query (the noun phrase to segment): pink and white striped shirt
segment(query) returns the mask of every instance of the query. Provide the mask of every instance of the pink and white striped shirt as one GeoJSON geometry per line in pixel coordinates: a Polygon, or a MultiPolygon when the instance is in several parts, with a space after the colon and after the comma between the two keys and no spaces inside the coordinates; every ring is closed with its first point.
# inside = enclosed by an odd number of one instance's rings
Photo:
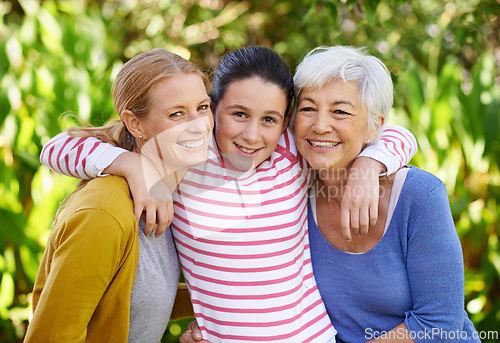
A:
{"type": "MultiPolygon", "coordinates": [[[[196,317],[204,338],[212,342],[334,342],[336,332],[329,319],[315,282],[311,264],[307,226],[307,190],[310,182],[307,170],[297,152],[292,134],[286,130],[273,154],[255,169],[245,172],[236,171],[217,151],[215,142],[211,142],[208,163],[189,169],[174,195],[174,219],[171,226],[184,275],[189,288],[196,317]]],[[[119,149],[93,139],[70,138],[58,135],[44,147],[41,158],[42,163],[63,174],[87,178],[97,176],[119,153],[119,149]]],[[[403,128],[389,127],[383,133],[378,143],[365,149],[364,154],[385,163],[390,173],[409,161],[416,151],[416,143],[413,135],[403,128]]]]}

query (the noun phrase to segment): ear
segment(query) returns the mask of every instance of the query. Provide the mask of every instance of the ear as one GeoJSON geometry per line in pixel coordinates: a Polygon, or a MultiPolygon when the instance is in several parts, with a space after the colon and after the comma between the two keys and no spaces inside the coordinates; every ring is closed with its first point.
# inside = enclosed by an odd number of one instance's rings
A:
{"type": "Polygon", "coordinates": [[[284,119],[282,132],[283,134],[289,125],[292,114],[293,114],[292,111],[290,111],[285,115],[285,119],[284,119]]]}
{"type": "Polygon", "coordinates": [[[146,136],[142,126],[143,126],[141,121],[140,121],[132,111],[128,110],[124,110],[121,115],[121,118],[130,133],[137,139],[146,139],[146,136]]]}
{"type": "Polygon", "coordinates": [[[377,137],[381,131],[382,127],[384,126],[386,117],[385,114],[379,114],[373,118],[374,124],[368,137],[367,142],[373,142],[377,137]]]}

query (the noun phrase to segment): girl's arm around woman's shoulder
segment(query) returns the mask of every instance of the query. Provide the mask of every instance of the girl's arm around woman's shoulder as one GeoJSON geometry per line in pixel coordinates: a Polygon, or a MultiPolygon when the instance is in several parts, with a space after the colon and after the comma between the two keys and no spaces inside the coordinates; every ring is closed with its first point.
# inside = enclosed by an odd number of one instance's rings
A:
{"type": "Polygon", "coordinates": [[[67,176],[85,179],[91,179],[103,175],[103,171],[121,154],[127,150],[117,147],[93,137],[75,137],[69,136],[66,132],[62,132],[48,141],[43,147],[40,158],[42,164],[59,173],[67,176]]]}
{"type": "Polygon", "coordinates": [[[378,140],[369,145],[361,152],[359,156],[365,156],[377,160],[386,166],[388,175],[393,174],[403,166],[409,163],[418,150],[418,146],[414,135],[407,129],[398,125],[392,125],[384,128],[378,140]]]}
{"type": "Polygon", "coordinates": [[[70,137],[65,131],[47,141],[42,150],[40,160],[43,165],[63,175],[84,179],[91,179],[108,174],[124,176],[129,183],[134,200],[134,213],[138,222],[144,210],[145,213],[146,233],[149,234],[154,228],[156,237],[160,236],[171,223],[173,216],[173,210],[171,201],[161,201],[150,197],[145,185],[140,155],[105,142],[93,137],[70,137]]]}

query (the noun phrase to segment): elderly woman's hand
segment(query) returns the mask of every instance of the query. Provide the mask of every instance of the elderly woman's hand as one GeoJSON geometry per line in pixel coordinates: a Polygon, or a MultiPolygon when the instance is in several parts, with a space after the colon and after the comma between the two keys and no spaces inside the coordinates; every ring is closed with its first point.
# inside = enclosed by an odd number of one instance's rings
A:
{"type": "Polygon", "coordinates": [[[346,240],[350,241],[352,237],[351,233],[355,235],[360,234],[364,235],[368,233],[369,226],[373,226],[376,222],[378,217],[379,189],[379,177],[380,173],[385,171],[385,166],[381,163],[368,157],[357,157],[354,161],[349,171],[347,183],[343,191],[341,206],[341,228],[346,240]]]}
{"type": "Polygon", "coordinates": [[[201,343],[208,343],[208,341],[202,339],[202,336],[201,331],[196,321],[192,321],[188,326],[187,330],[183,333],[179,340],[180,343],[194,343],[192,342],[201,343]]]}

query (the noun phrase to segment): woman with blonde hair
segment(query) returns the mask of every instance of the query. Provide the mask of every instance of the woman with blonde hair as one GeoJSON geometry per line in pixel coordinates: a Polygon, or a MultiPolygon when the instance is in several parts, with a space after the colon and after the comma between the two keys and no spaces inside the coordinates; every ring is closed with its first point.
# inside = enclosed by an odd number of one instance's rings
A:
{"type": "MultiPolygon", "coordinates": [[[[71,196],[55,223],[45,250],[34,286],[33,299],[33,318],[28,328],[25,342],[157,342],[161,339],[170,317],[179,277],[179,265],[171,233],[167,232],[157,238],[149,234],[143,221],[137,222],[134,215],[134,208],[126,180],[118,176],[107,176],[89,181],[83,181],[71,196]]],[[[114,106],[121,120],[104,127],[68,129],[77,150],[85,137],[96,137],[115,146],[143,154],[143,165],[148,164],[154,169],[176,164],[175,170],[160,177],[171,192],[191,164],[205,162],[213,125],[210,100],[206,92],[204,75],[195,65],[173,53],[158,49],[140,54],[127,62],[116,77],[113,92],[114,106]]],[[[68,169],[67,165],[58,165],[57,168],[68,169]]],[[[46,154],[52,154],[53,150],[47,149],[46,154]]]]}

